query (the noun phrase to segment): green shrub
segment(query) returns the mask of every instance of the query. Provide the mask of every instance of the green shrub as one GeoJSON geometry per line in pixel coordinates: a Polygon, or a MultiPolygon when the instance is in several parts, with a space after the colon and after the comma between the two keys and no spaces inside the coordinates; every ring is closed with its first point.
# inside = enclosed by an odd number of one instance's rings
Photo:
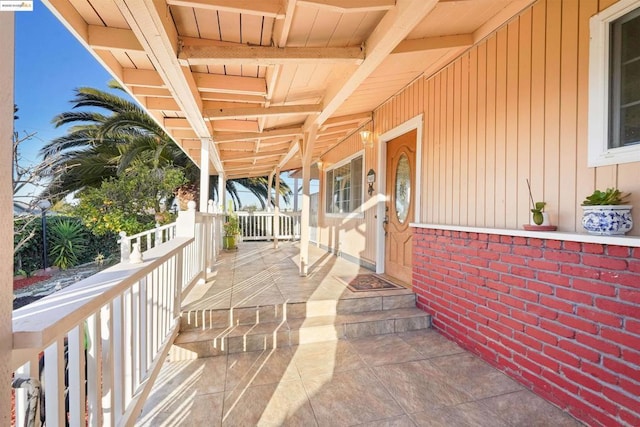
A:
{"type": "Polygon", "coordinates": [[[53,260],[53,265],[65,270],[78,264],[80,254],[86,251],[86,230],[79,221],[70,219],[56,219],[50,228],[51,239],[50,237],[51,245],[50,253],[53,260]]]}

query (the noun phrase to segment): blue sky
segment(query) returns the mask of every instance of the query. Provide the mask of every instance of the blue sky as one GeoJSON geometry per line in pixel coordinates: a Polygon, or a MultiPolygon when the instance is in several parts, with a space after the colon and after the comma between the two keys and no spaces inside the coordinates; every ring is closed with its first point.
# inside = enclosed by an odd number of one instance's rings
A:
{"type": "Polygon", "coordinates": [[[55,129],[50,120],[57,114],[71,109],[70,100],[76,87],[89,86],[105,89],[111,77],[93,57],[40,2],[34,2],[34,12],[16,12],[15,101],[19,108],[19,119],[15,123],[15,130],[22,135],[24,131],[37,133],[36,137],[22,145],[22,154],[25,160],[35,162],[39,161],[38,152],[45,142],[65,133],[63,129],[55,129]]]}
{"type": "MultiPolygon", "coordinates": [[[[38,152],[45,143],[56,137],[64,134],[64,128],[56,129],[51,123],[51,119],[59,113],[70,110],[75,88],[87,86],[108,90],[107,84],[112,78],[97,61],[57,19],[41,2],[34,2],[34,12],[16,12],[16,49],[15,102],[19,108],[18,114],[19,118],[15,123],[15,128],[20,134],[37,132],[35,137],[21,145],[21,155],[25,162],[39,162],[38,152]]],[[[243,204],[259,204],[251,194],[243,194],[243,204]]],[[[293,189],[293,180],[284,179],[293,189]]]]}

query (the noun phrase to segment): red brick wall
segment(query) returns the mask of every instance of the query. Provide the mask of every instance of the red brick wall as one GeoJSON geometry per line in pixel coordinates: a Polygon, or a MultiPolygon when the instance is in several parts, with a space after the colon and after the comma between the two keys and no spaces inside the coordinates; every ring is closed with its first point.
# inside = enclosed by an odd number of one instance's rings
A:
{"type": "Polygon", "coordinates": [[[421,308],[433,315],[433,325],[444,334],[536,392],[591,425],[613,426],[617,425],[640,426],[640,248],[511,236],[414,228],[413,285],[421,308]]]}

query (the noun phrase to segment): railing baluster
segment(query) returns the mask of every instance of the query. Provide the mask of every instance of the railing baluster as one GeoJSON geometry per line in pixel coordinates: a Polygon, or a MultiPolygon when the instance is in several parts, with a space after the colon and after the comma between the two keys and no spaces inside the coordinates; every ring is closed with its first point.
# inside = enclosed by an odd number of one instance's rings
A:
{"type": "Polygon", "coordinates": [[[89,345],[87,357],[87,392],[88,424],[89,427],[98,427],[103,424],[102,415],[102,380],[103,376],[102,367],[102,346],[101,309],[87,319],[87,328],[89,341],[89,345]]]}
{"type": "Polygon", "coordinates": [[[123,400],[124,398],[123,413],[126,406],[126,402],[130,401],[133,394],[133,361],[134,353],[133,348],[134,344],[133,333],[133,314],[132,287],[123,294],[123,334],[123,372],[124,376],[123,387],[123,400]]]}
{"type": "Polygon", "coordinates": [[[85,329],[84,322],[70,330],[68,337],[68,386],[69,418],[69,424],[71,427],[85,425],[85,362],[86,358],[85,353],[86,346],[85,341],[85,329]]]}
{"type": "Polygon", "coordinates": [[[65,370],[64,343],[64,337],[60,336],[56,341],[46,348],[44,353],[45,361],[44,376],[45,380],[44,389],[46,402],[45,405],[45,414],[48,425],[57,425],[61,426],[65,424],[65,386],[64,382],[65,370]]]}
{"type": "MultiPolygon", "coordinates": [[[[165,237],[176,236],[176,225],[165,228],[156,235],[133,236],[121,239],[123,247],[135,243],[153,246],[151,254],[144,264],[119,264],[73,285],[56,295],[57,299],[53,305],[44,300],[37,312],[51,313],[54,337],[40,337],[37,331],[30,330],[32,312],[26,307],[14,313],[14,331],[33,335],[33,348],[23,348],[14,341],[14,363],[24,364],[16,373],[38,377],[38,354],[43,348],[46,367],[43,372],[47,404],[44,410],[48,425],[64,425],[67,419],[72,426],[103,426],[130,425],[144,403],[138,399],[146,393],[138,393],[151,384],[158,370],[148,371],[153,363],[168,352],[167,339],[174,336],[183,290],[205,275],[204,267],[213,266],[217,244],[211,240],[219,237],[220,215],[205,214],[197,217],[194,224],[195,238],[180,233],[180,242],[166,248],[160,246],[165,237]],[[68,390],[68,398],[65,403],[65,390],[68,390]],[[147,375],[153,376],[148,382],[147,375]]],[[[22,390],[16,390],[17,420],[23,424],[25,407],[22,390]]]]}

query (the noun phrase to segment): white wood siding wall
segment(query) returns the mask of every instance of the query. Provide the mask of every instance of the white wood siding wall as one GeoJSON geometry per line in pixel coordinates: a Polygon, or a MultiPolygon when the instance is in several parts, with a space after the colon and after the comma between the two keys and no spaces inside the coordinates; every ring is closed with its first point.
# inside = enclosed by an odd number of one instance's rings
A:
{"type": "MultiPolygon", "coordinates": [[[[422,143],[422,201],[420,222],[484,227],[519,228],[529,220],[529,198],[525,179],[530,178],[535,201],[545,200],[553,222],[564,232],[582,232],[580,204],[593,190],[616,186],[625,192],[631,192],[635,227],[630,234],[640,237],[640,163],[631,163],[595,168],[587,168],[587,153],[589,18],[616,1],[581,0],[577,1],[541,0],[469,50],[436,74],[419,79],[374,111],[375,133],[379,135],[424,112],[424,137],[422,143]]],[[[362,255],[369,260],[375,259],[374,210],[369,208],[361,225],[367,225],[353,239],[370,239],[362,255]]],[[[360,148],[352,137],[328,154],[323,160],[348,155],[360,148]]],[[[377,165],[376,156],[367,152],[365,171],[377,165]]],[[[355,226],[327,220],[323,223],[327,228],[355,226]]],[[[328,240],[322,238],[322,243],[332,246],[328,240]]],[[[326,227],[320,234],[327,235],[326,227]]]]}

